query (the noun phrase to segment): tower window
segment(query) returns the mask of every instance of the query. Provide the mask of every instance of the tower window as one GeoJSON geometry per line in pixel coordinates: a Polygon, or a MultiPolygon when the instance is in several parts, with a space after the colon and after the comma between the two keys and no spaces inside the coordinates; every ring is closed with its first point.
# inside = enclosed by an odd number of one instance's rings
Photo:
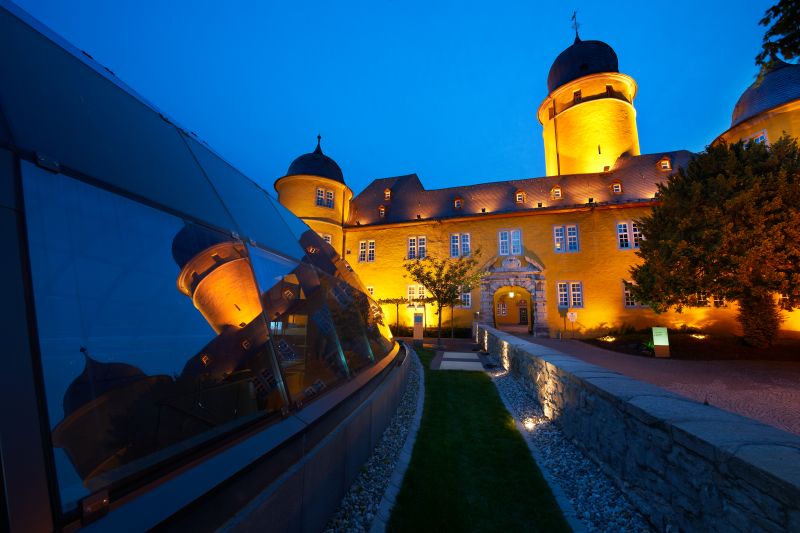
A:
{"type": "Polygon", "coordinates": [[[582,95],[581,94],[581,90],[576,90],[578,91],[574,91],[573,96],[573,103],[576,104],[581,102],[582,95]]]}
{"type": "Polygon", "coordinates": [[[316,197],[315,202],[317,206],[330,208],[334,208],[334,193],[333,191],[321,188],[316,188],[316,197]]]}
{"type": "Polygon", "coordinates": [[[613,97],[613,87],[610,85],[606,85],[606,93],[608,97],[613,97]]]}
{"type": "Polygon", "coordinates": [[[387,187],[384,191],[384,200],[386,201],[390,201],[391,199],[391,190],[388,188],[387,187]]]}
{"type": "Polygon", "coordinates": [[[552,188],[550,193],[551,199],[561,199],[562,197],[562,191],[561,187],[557,185],[552,188]]]}
{"type": "Polygon", "coordinates": [[[601,147],[599,144],[597,148],[598,150],[598,154],[601,154],[601,147]]]}

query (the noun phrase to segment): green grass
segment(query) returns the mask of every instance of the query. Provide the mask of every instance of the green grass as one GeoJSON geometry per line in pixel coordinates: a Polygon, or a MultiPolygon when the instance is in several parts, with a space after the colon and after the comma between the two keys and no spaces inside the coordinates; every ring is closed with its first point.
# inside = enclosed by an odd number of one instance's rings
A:
{"type": "Polygon", "coordinates": [[[388,527],[389,531],[403,532],[444,531],[570,531],[555,500],[489,377],[480,372],[430,371],[428,367],[434,355],[433,351],[417,348],[425,370],[425,407],[413,454],[388,527]]]}

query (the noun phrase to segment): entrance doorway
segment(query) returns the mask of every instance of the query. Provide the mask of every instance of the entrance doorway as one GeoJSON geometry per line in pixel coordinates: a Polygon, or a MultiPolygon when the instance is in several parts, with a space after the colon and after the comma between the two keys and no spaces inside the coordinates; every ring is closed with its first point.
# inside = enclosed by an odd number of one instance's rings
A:
{"type": "Polygon", "coordinates": [[[529,291],[519,285],[503,286],[497,290],[493,296],[494,305],[493,314],[494,322],[498,328],[508,331],[521,332],[528,332],[531,326],[531,316],[530,312],[532,296],[529,291]]]}
{"type": "MultiPolygon", "coordinates": [[[[521,305],[518,307],[519,317],[519,325],[528,325],[528,310],[527,305],[521,305]]],[[[525,304],[522,301],[521,304],[525,304]]]]}

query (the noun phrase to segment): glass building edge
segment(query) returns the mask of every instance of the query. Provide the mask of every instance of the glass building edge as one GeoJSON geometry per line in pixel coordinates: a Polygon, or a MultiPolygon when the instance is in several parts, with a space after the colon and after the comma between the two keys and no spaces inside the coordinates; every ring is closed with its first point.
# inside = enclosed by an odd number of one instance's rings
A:
{"type": "Polygon", "coordinates": [[[4,357],[0,391],[1,416],[0,421],[0,446],[2,450],[2,471],[7,524],[13,531],[49,531],[54,528],[55,510],[54,504],[58,499],[58,488],[51,483],[53,466],[49,451],[50,447],[41,423],[47,419],[38,400],[41,393],[41,372],[37,365],[36,353],[35,322],[33,315],[33,301],[29,286],[24,221],[18,202],[22,199],[19,188],[19,160],[2,149],[3,156],[0,160],[0,187],[11,194],[9,205],[0,205],[0,239],[4,252],[0,258],[0,284],[5,304],[1,313],[4,344],[7,351],[4,357]]]}

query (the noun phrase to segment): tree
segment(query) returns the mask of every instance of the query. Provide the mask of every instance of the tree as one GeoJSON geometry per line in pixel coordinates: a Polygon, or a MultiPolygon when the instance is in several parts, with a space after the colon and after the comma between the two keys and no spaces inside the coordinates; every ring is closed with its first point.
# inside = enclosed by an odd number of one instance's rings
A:
{"type": "Polygon", "coordinates": [[[766,68],[782,56],[784,60],[789,61],[800,56],[800,0],[780,0],[777,4],[769,8],[758,24],[767,27],[762,43],[762,50],[756,57],[756,64],[766,68]]]}
{"type": "Polygon", "coordinates": [[[404,267],[413,281],[422,285],[432,295],[429,300],[437,304],[438,326],[437,342],[441,343],[441,326],[443,309],[448,306],[452,307],[460,302],[461,294],[474,288],[484,274],[478,268],[477,258],[480,254],[480,250],[476,250],[471,256],[456,258],[437,258],[429,256],[422,259],[408,259],[404,261],[404,267]]]}
{"type": "Polygon", "coordinates": [[[789,309],[800,306],[800,153],[795,140],[785,136],[771,146],[755,142],[711,145],[658,189],[659,203],[648,216],[639,221],[644,237],[638,255],[645,261],[631,270],[633,283],[629,285],[635,298],[661,313],[674,305],[679,312],[684,306],[696,304],[697,294],[704,293],[739,302],[739,320],[743,328],[745,341],[750,345],[762,347],[770,345],[780,325],[780,314],[774,293],[785,294],[789,309]]]}
{"type": "Polygon", "coordinates": [[[390,304],[395,305],[396,309],[396,322],[395,335],[399,334],[398,333],[399,327],[399,305],[408,303],[408,299],[405,297],[394,297],[392,298],[385,298],[378,300],[378,303],[383,304],[390,304]]]}

